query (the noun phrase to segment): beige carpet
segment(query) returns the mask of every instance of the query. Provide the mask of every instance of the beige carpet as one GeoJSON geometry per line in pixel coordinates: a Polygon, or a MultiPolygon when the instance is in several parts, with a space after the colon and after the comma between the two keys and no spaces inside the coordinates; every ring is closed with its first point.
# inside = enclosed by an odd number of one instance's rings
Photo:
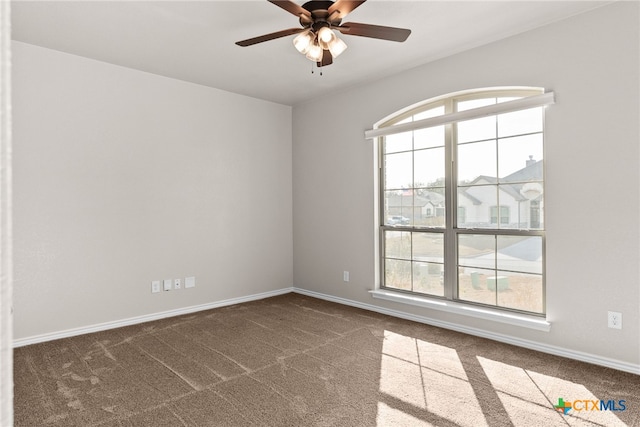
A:
{"type": "Polygon", "coordinates": [[[640,425],[640,376],[577,362],[295,294],[288,295],[107,331],[15,349],[15,426],[437,426],[593,426],[640,425]],[[614,401],[625,400],[625,411],[589,410],[593,404],[576,401],[614,401]],[[577,405],[565,415],[553,409],[559,398],[577,405]]]}

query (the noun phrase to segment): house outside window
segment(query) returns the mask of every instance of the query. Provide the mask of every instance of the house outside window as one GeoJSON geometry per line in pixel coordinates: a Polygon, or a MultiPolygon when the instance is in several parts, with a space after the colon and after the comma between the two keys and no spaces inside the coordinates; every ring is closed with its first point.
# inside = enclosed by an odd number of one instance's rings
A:
{"type": "Polygon", "coordinates": [[[460,223],[465,223],[466,221],[466,208],[463,206],[458,206],[457,211],[457,218],[460,223]]]}
{"type": "MultiPolygon", "coordinates": [[[[544,256],[543,107],[534,107],[458,121],[387,135],[380,138],[380,250],[381,288],[538,315],[544,315],[544,256]],[[392,221],[399,216],[405,220],[392,221]]],[[[542,88],[513,89],[509,88],[467,92],[441,97],[399,114],[380,127],[393,126],[490,106],[542,94],[542,88]]]]}
{"type": "MultiPolygon", "coordinates": [[[[502,225],[509,224],[509,218],[510,212],[508,206],[490,206],[490,224],[498,224],[498,221],[502,225]]],[[[461,219],[459,219],[460,222],[465,222],[461,219]]]]}

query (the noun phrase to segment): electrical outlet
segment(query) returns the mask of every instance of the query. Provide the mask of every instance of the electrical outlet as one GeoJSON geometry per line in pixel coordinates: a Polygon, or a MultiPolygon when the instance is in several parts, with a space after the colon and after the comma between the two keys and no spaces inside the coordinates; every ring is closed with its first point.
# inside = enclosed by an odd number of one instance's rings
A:
{"type": "Polygon", "coordinates": [[[618,329],[622,329],[622,313],[618,312],[616,312],[608,311],[608,326],[609,328],[618,329]]]}
{"type": "Polygon", "coordinates": [[[345,282],[349,282],[349,271],[343,271],[343,281],[345,282]]]}
{"type": "Polygon", "coordinates": [[[172,280],[170,279],[164,279],[163,282],[163,287],[164,291],[170,291],[172,288],[172,280]]]}
{"type": "Polygon", "coordinates": [[[151,287],[151,291],[152,293],[156,293],[160,292],[160,281],[152,281],[151,287]]]}
{"type": "Polygon", "coordinates": [[[181,279],[175,279],[174,282],[174,289],[177,290],[181,289],[181,279]]]}

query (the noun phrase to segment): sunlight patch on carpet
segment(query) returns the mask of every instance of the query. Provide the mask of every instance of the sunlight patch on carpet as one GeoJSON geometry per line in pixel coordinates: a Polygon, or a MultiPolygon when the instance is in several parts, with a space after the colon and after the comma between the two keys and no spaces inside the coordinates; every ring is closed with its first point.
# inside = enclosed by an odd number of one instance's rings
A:
{"type": "Polygon", "coordinates": [[[618,401],[625,397],[615,396],[597,396],[583,385],[548,375],[541,374],[534,371],[477,356],[477,358],[498,395],[505,409],[516,425],[525,425],[529,421],[541,425],[553,425],[557,423],[575,424],[578,419],[609,427],[627,425],[618,418],[612,408],[619,410],[624,409],[618,401]],[[559,401],[569,404],[565,414],[557,409],[559,401]]]}
{"type": "MultiPolygon", "coordinates": [[[[482,410],[455,349],[449,348],[385,330],[380,371],[380,392],[406,404],[412,408],[428,412],[436,418],[441,418],[460,426],[478,427],[486,424],[482,410]]],[[[398,408],[389,408],[379,401],[378,421],[386,417],[401,417],[396,413],[403,411],[398,408]]],[[[412,417],[409,413],[404,413],[403,416],[412,417]]],[[[412,425],[399,423],[390,425],[412,425]]]]}

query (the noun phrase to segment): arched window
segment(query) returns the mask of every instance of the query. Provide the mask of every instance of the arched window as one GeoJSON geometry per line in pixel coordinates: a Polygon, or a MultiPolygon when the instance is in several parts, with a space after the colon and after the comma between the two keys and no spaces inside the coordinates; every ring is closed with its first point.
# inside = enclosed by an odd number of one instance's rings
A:
{"type": "Polygon", "coordinates": [[[544,249],[544,105],[553,103],[553,95],[538,88],[492,88],[457,93],[432,99],[397,113],[367,135],[379,138],[379,193],[380,288],[540,315],[545,314],[544,249]]]}

